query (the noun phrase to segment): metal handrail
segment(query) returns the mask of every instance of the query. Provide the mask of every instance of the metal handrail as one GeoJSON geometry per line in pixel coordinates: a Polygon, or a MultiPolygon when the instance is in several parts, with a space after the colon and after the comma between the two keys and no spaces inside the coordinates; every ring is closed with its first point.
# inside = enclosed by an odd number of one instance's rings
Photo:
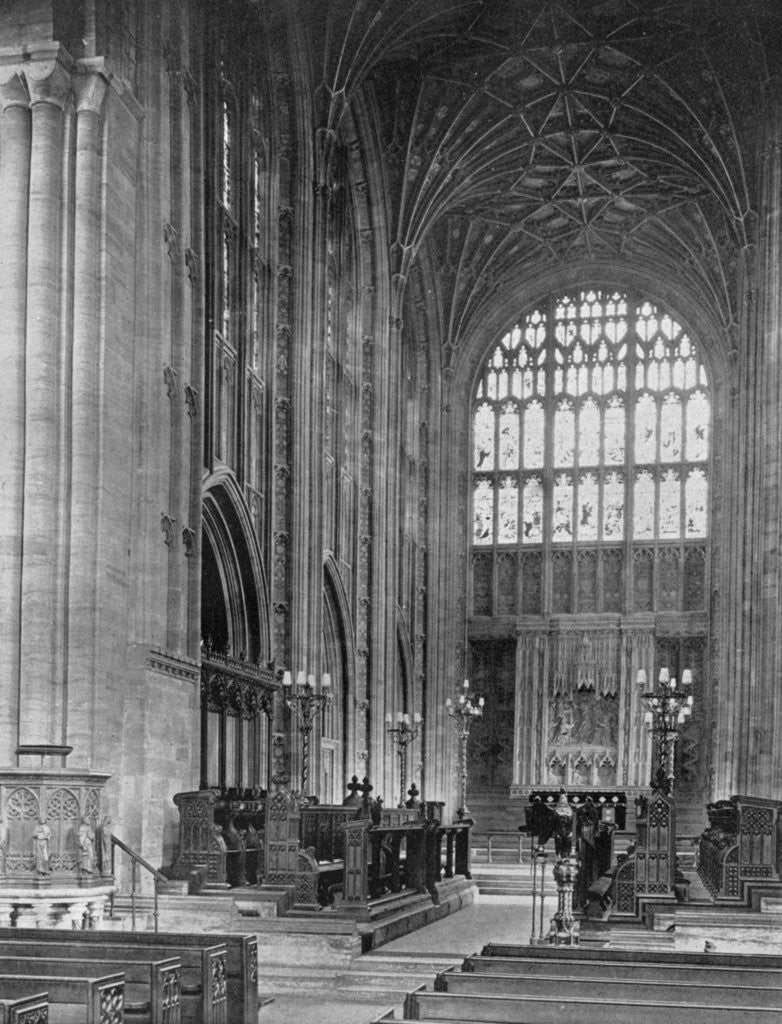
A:
{"type": "MultiPolygon", "coordinates": [[[[154,927],[154,932],[158,933],[158,887],[161,882],[168,882],[167,877],[151,865],[135,851],[115,836],[111,835],[111,873],[115,877],[115,847],[118,847],[131,858],[131,921],[132,931],[136,931],[136,899],[137,867],[140,866],[152,875],[154,886],[154,907],[153,911],[154,927]]],[[[110,898],[110,913],[113,918],[114,904],[114,893],[113,889],[110,898]]]]}

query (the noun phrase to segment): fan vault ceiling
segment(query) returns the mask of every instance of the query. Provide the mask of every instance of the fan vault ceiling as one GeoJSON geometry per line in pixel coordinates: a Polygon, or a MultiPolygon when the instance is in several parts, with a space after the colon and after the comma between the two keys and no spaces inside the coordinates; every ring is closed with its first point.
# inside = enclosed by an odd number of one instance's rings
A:
{"type": "Polygon", "coordinates": [[[452,351],[466,325],[483,311],[488,295],[534,268],[537,272],[577,261],[621,261],[643,267],[665,279],[684,279],[717,311],[726,327],[735,319],[737,255],[753,240],[756,134],[768,88],[779,87],[767,68],[780,36],[780,12],[773,0],[756,0],[737,5],[716,0],[378,0],[320,5],[323,21],[312,34],[323,41],[323,78],[318,91],[324,123],[335,129],[357,86],[371,89],[382,126],[382,146],[394,217],[396,269],[404,278],[423,255],[437,266],[446,346],[452,351]]]}

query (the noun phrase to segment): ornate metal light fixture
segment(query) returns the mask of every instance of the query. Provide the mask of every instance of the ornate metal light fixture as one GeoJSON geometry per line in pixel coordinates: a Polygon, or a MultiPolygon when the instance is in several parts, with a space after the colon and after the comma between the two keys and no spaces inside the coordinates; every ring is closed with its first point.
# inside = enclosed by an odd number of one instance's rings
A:
{"type": "Polygon", "coordinates": [[[327,672],[322,678],[322,692],[315,692],[315,676],[311,674],[307,676],[302,670],[298,673],[296,683],[294,688],[290,671],[284,671],[282,680],[285,696],[285,702],[298,722],[298,729],[302,736],[301,793],[305,797],[309,776],[310,738],[316,716],[322,713],[332,702],[332,694],[330,688],[330,677],[327,672]]]}
{"type": "MultiPolygon", "coordinates": [[[[657,689],[647,692],[642,692],[641,697],[645,710],[644,721],[655,742],[655,764],[650,782],[651,786],[667,795],[672,795],[675,772],[674,763],[676,741],[682,725],[691,714],[694,700],[691,692],[692,674],[688,668],[683,671],[681,681],[682,689],[677,689],[677,683],[667,668],[660,668],[657,689]]],[[[640,669],[637,674],[637,684],[642,690],[647,684],[646,670],[640,669]]]]}
{"type": "Polygon", "coordinates": [[[470,813],[467,804],[466,797],[468,773],[467,766],[467,743],[473,718],[482,717],[485,702],[483,696],[476,700],[469,692],[469,680],[465,679],[463,685],[463,691],[454,704],[449,697],[446,701],[446,709],[454,724],[457,737],[460,742],[460,805],[457,811],[458,818],[462,820],[470,813]]]}
{"type": "Polygon", "coordinates": [[[418,735],[423,720],[421,715],[416,712],[411,720],[410,714],[398,712],[395,726],[392,714],[388,712],[385,719],[387,730],[392,740],[397,745],[400,762],[400,797],[399,808],[404,807],[407,787],[407,748],[418,735]]]}

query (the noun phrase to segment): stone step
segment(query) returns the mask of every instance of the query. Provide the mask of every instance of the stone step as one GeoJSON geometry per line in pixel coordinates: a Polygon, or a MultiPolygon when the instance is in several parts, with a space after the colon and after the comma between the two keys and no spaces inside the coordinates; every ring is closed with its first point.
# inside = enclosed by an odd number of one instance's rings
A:
{"type": "Polygon", "coordinates": [[[355,959],[351,965],[351,972],[370,973],[411,974],[424,973],[433,975],[455,964],[460,964],[464,958],[447,954],[436,955],[413,953],[386,953],[373,951],[355,959]]]}

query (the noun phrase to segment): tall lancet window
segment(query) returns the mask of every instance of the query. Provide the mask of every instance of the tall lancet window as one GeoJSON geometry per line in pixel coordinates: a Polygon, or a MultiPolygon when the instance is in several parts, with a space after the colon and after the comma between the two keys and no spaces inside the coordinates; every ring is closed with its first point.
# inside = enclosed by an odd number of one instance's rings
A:
{"type": "Polygon", "coordinates": [[[472,416],[473,615],[657,611],[698,611],[705,610],[711,404],[707,375],[694,341],[667,310],[635,294],[590,290],[553,297],[525,315],[490,350],[475,387],[472,416]]]}

